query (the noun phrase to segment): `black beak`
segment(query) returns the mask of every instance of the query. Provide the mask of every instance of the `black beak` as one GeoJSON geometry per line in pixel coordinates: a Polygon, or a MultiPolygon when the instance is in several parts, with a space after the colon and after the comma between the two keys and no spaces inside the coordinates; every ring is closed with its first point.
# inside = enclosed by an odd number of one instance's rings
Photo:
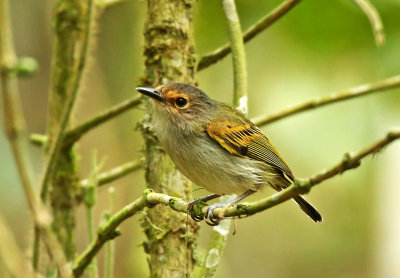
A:
{"type": "Polygon", "coordinates": [[[152,88],[141,87],[137,87],[136,90],[143,94],[159,101],[163,101],[163,99],[160,94],[156,89],[152,88]]]}

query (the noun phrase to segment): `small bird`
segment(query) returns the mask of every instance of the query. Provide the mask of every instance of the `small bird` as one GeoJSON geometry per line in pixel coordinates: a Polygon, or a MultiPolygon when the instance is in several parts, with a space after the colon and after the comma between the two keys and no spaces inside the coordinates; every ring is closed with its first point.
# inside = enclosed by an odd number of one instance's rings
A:
{"type": "MultiPolygon", "coordinates": [[[[210,206],[206,216],[209,220],[208,224],[215,225],[219,224],[219,219],[213,219],[213,209],[220,207],[226,208],[252,194],[262,187],[268,185],[279,191],[289,186],[294,179],[294,175],[269,139],[262,133],[260,129],[236,109],[210,98],[199,88],[183,83],[170,83],[153,88],[140,87],[136,88],[139,92],[151,98],[154,102],[153,121],[154,129],[161,144],[180,172],[193,182],[213,193],[213,194],[195,200],[190,203],[189,207],[191,210],[194,202],[200,200],[205,202],[225,194],[236,194],[240,196],[228,204],[217,203],[210,206]]],[[[316,222],[322,221],[322,215],[300,195],[293,198],[303,211],[316,222]]],[[[202,220],[191,211],[188,212],[195,221],[202,220]]]]}

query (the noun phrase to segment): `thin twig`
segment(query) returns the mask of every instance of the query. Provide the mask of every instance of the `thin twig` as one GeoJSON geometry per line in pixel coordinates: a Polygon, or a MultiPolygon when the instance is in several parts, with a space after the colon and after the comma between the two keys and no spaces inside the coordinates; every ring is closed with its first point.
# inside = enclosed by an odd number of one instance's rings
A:
{"type": "MultiPolygon", "coordinates": [[[[104,185],[105,184],[110,183],[135,171],[143,167],[144,159],[145,158],[141,158],[134,161],[129,162],[114,168],[106,172],[100,173],[98,176],[98,186],[104,185]]],[[[90,179],[85,179],[80,182],[81,186],[86,187],[89,183],[90,179]]]]}
{"type": "MultiPolygon", "coordinates": [[[[132,98],[122,102],[102,112],[88,120],[66,131],[63,141],[63,145],[70,145],[74,143],[80,139],[84,135],[93,129],[121,114],[126,111],[139,105],[142,100],[142,96],[136,96],[132,98]]],[[[48,138],[44,135],[40,134],[32,134],[30,140],[33,144],[37,145],[42,146],[47,143],[48,138]]]]}
{"type": "Polygon", "coordinates": [[[261,126],[287,117],[295,114],[324,106],[330,104],[350,99],[367,95],[371,93],[384,91],[399,87],[400,87],[400,74],[377,82],[361,85],[347,90],[334,93],[328,96],[316,99],[311,100],[285,109],[273,114],[259,116],[251,120],[255,123],[255,124],[261,126]]]}
{"type": "MultiPolygon", "coordinates": [[[[74,264],[73,271],[76,278],[82,275],[86,267],[100,250],[103,245],[109,240],[113,239],[120,235],[116,230],[119,225],[125,220],[132,216],[139,211],[146,207],[146,197],[141,197],[132,203],[128,205],[122,209],[110,218],[107,223],[99,227],[96,238],[91,243],[83,253],[77,257],[74,264]]],[[[145,195],[152,191],[150,190],[145,190],[145,195]]]]}
{"type": "MultiPolygon", "coordinates": [[[[85,185],[84,203],[86,207],[87,224],[88,242],[92,242],[94,237],[94,207],[96,203],[97,196],[98,178],[98,174],[104,163],[104,160],[98,164],[97,161],[97,151],[95,150],[93,154],[92,163],[92,168],[91,173],[86,186],[85,185]]],[[[98,278],[98,270],[97,263],[96,259],[93,259],[89,266],[90,274],[89,276],[92,278],[98,278]]]]}
{"type": "Polygon", "coordinates": [[[236,107],[244,113],[247,114],[247,82],[246,59],[240,23],[235,4],[234,0],[222,0],[222,4],[229,32],[229,38],[231,43],[232,51],[232,60],[234,76],[234,85],[233,102],[233,106],[236,107]]]}
{"type": "Polygon", "coordinates": [[[63,145],[68,145],[73,143],[80,139],[86,133],[102,124],[111,119],[121,114],[126,111],[139,105],[142,100],[142,96],[136,96],[132,98],[122,102],[102,112],[90,119],[81,124],[80,124],[73,128],[67,131],[65,137],[63,145]]]}
{"type": "Polygon", "coordinates": [[[383,24],[380,16],[378,11],[377,10],[369,0],[353,0],[362,10],[366,15],[371,25],[375,40],[376,44],[378,47],[384,45],[385,41],[385,36],[383,24]]]}
{"type": "MultiPolygon", "coordinates": [[[[112,278],[113,276],[114,270],[115,250],[115,246],[114,241],[109,241],[106,246],[105,265],[105,278],[112,278]]],[[[109,196],[109,211],[108,209],[106,216],[108,221],[109,220],[114,210],[115,198],[115,190],[112,186],[108,188],[109,196]]]]}
{"type": "Polygon", "coordinates": [[[105,9],[115,5],[120,4],[124,2],[127,2],[127,0],[97,0],[95,5],[101,9],[105,9]]]}
{"type": "MultiPolygon", "coordinates": [[[[253,202],[241,203],[233,206],[225,210],[224,217],[247,216],[263,211],[290,199],[300,194],[308,193],[312,187],[324,181],[351,169],[357,168],[361,164],[361,160],[367,156],[378,152],[392,142],[400,138],[400,130],[392,130],[382,139],[376,142],[355,154],[347,153],[339,163],[330,168],[323,170],[307,179],[296,180],[291,186],[269,197],[253,202]]],[[[158,204],[163,204],[178,212],[187,213],[188,203],[179,198],[159,193],[155,193],[151,190],[147,188],[142,196],[132,203],[128,205],[112,216],[109,221],[100,227],[96,238],[84,252],[76,258],[73,269],[76,278],[80,276],[86,267],[107,241],[112,239],[120,234],[115,230],[121,223],[146,207],[151,208],[158,204]]],[[[222,208],[215,208],[212,215],[216,218],[218,218],[222,208]]],[[[208,206],[203,206],[200,211],[201,216],[206,216],[208,206]]]]}
{"type": "MultiPolygon", "coordinates": [[[[302,0],[286,0],[280,5],[251,27],[245,32],[243,36],[243,40],[245,43],[249,41],[264,30],[274,23],[298,4],[302,0]]],[[[226,56],[231,52],[231,46],[232,45],[228,44],[201,58],[197,66],[197,71],[200,71],[217,62],[222,59],[226,56]]]]}
{"type": "Polygon", "coordinates": [[[23,138],[22,138],[26,128],[25,120],[23,116],[17,81],[17,76],[13,69],[17,62],[12,35],[9,3],[5,0],[0,0],[0,54],[1,88],[3,100],[3,111],[4,129],[13,150],[22,184],[24,187],[24,192],[29,205],[35,202],[34,192],[30,180],[28,167],[25,165],[26,161],[22,158],[28,157],[28,153],[24,145],[23,138]]]}
{"type": "MultiPolygon", "coordinates": [[[[210,237],[210,240],[207,251],[205,255],[201,269],[201,277],[215,277],[215,273],[219,265],[219,262],[222,257],[222,254],[225,248],[227,239],[231,225],[232,219],[227,218],[220,221],[219,225],[214,227],[210,237]]],[[[233,198],[231,195],[220,197],[219,202],[224,203],[228,203],[232,201],[236,196],[235,194],[233,198]]]]}
{"type": "Polygon", "coordinates": [[[24,120],[19,98],[18,86],[15,73],[12,69],[15,64],[16,58],[13,44],[8,2],[4,0],[0,0],[0,54],[2,89],[4,112],[4,124],[5,132],[9,140],[19,174],[27,200],[28,205],[35,225],[35,230],[41,231],[42,238],[50,254],[56,263],[62,277],[71,277],[71,271],[67,264],[67,260],[62,252],[60,252],[61,248],[59,243],[50,227],[50,217],[47,211],[39,202],[35,196],[32,184],[25,164],[28,159],[26,150],[23,147],[23,142],[21,142],[21,133],[24,129],[24,120]]]}

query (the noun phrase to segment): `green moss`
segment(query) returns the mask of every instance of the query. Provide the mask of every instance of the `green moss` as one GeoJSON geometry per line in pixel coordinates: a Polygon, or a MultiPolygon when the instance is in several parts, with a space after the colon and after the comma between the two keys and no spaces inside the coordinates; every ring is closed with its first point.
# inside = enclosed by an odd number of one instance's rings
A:
{"type": "Polygon", "coordinates": [[[249,215],[250,213],[248,209],[248,205],[245,203],[240,203],[242,204],[237,204],[236,207],[238,211],[239,211],[242,216],[242,214],[245,215],[249,215]]]}

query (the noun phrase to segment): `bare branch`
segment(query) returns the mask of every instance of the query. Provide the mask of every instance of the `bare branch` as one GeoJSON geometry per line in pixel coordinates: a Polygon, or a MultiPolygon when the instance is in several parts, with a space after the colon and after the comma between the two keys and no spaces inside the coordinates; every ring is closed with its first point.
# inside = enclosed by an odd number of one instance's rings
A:
{"type": "Polygon", "coordinates": [[[142,98],[141,96],[137,96],[132,98],[114,106],[100,113],[92,118],[81,124],[73,128],[66,132],[66,133],[63,145],[67,145],[72,144],[81,138],[84,134],[113,118],[134,107],[138,106],[141,102],[142,98]]]}
{"type": "Polygon", "coordinates": [[[385,42],[385,36],[383,24],[380,17],[379,13],[373,5],[369,0],[352,0],[361,8],[368,18],[370,22],[374,36],[376,44],[378,47],[383,45],[385,42]]]}
{"type": "MultiPolygon", "coordinates": [[[[249,41],[278,20],[300,2],[302,0],[286,0],[280,5],[251,27],[245,32],[243,36],[243,40],[245,43],[249,41]]],[[[226,56],[231,52],[231,45],[227,44],[211,53],[200,58],[199,62],[197,66],[197,71],[200,71],[217,62],[222,59],[226,56]]]]}
{"type": "Polygon", "coordinates": [[[388,90],[395,88],[400,87],[400,74],[377,82],[361,85],[347,90],[334,93],[328,96],[308,101],[301,104],[296,105],[273,114],[259,116],[251,120],[259,126],[274,122],[287,117],[295,114],[324,106],[330,104],[350,99],[367,95],[376,92],[380,92],[388,90]]]}
{"type": "Polygon", "coordinates": [[[233,0],[222,0],[222,4],[226,20],[228,24],[230,43],[231,41],[232,55],[232,59],[234,75],[234,83],[233,106],[239,108],[243,113],[247,113],[247,82],[246,59],[240,23],[235,4],[233,0]]]}
{"type": "MultiPolygon", "coordinates": [[[[144,158],[141,158],[134,161],[129,162],[114,168],[106,172],[100,173],[97,177],[98,186],[104,185],[105,184],[110,183],[143,167],[144,162],[144,158]]],[[[89,179],[85,179],[80,182],[81,186],[86,187],[89,183],[89,179]]]]}
{"type": "MultiPolygon", "coordinates": [[[[126,111],[139,105],[142,100],[142,96],[137,96],[122,102],[102,112],[88,120],[67,131],[64,137],[63,145],[70,145],[74,143],[80,139],[84,135],[93,129],[106,122],[121,114],[126,111]]],[[[44,135],[40,134],[31,134],[30,140],[34,145],[42,146],[47,143],[48,138],[44,135]]]]}

